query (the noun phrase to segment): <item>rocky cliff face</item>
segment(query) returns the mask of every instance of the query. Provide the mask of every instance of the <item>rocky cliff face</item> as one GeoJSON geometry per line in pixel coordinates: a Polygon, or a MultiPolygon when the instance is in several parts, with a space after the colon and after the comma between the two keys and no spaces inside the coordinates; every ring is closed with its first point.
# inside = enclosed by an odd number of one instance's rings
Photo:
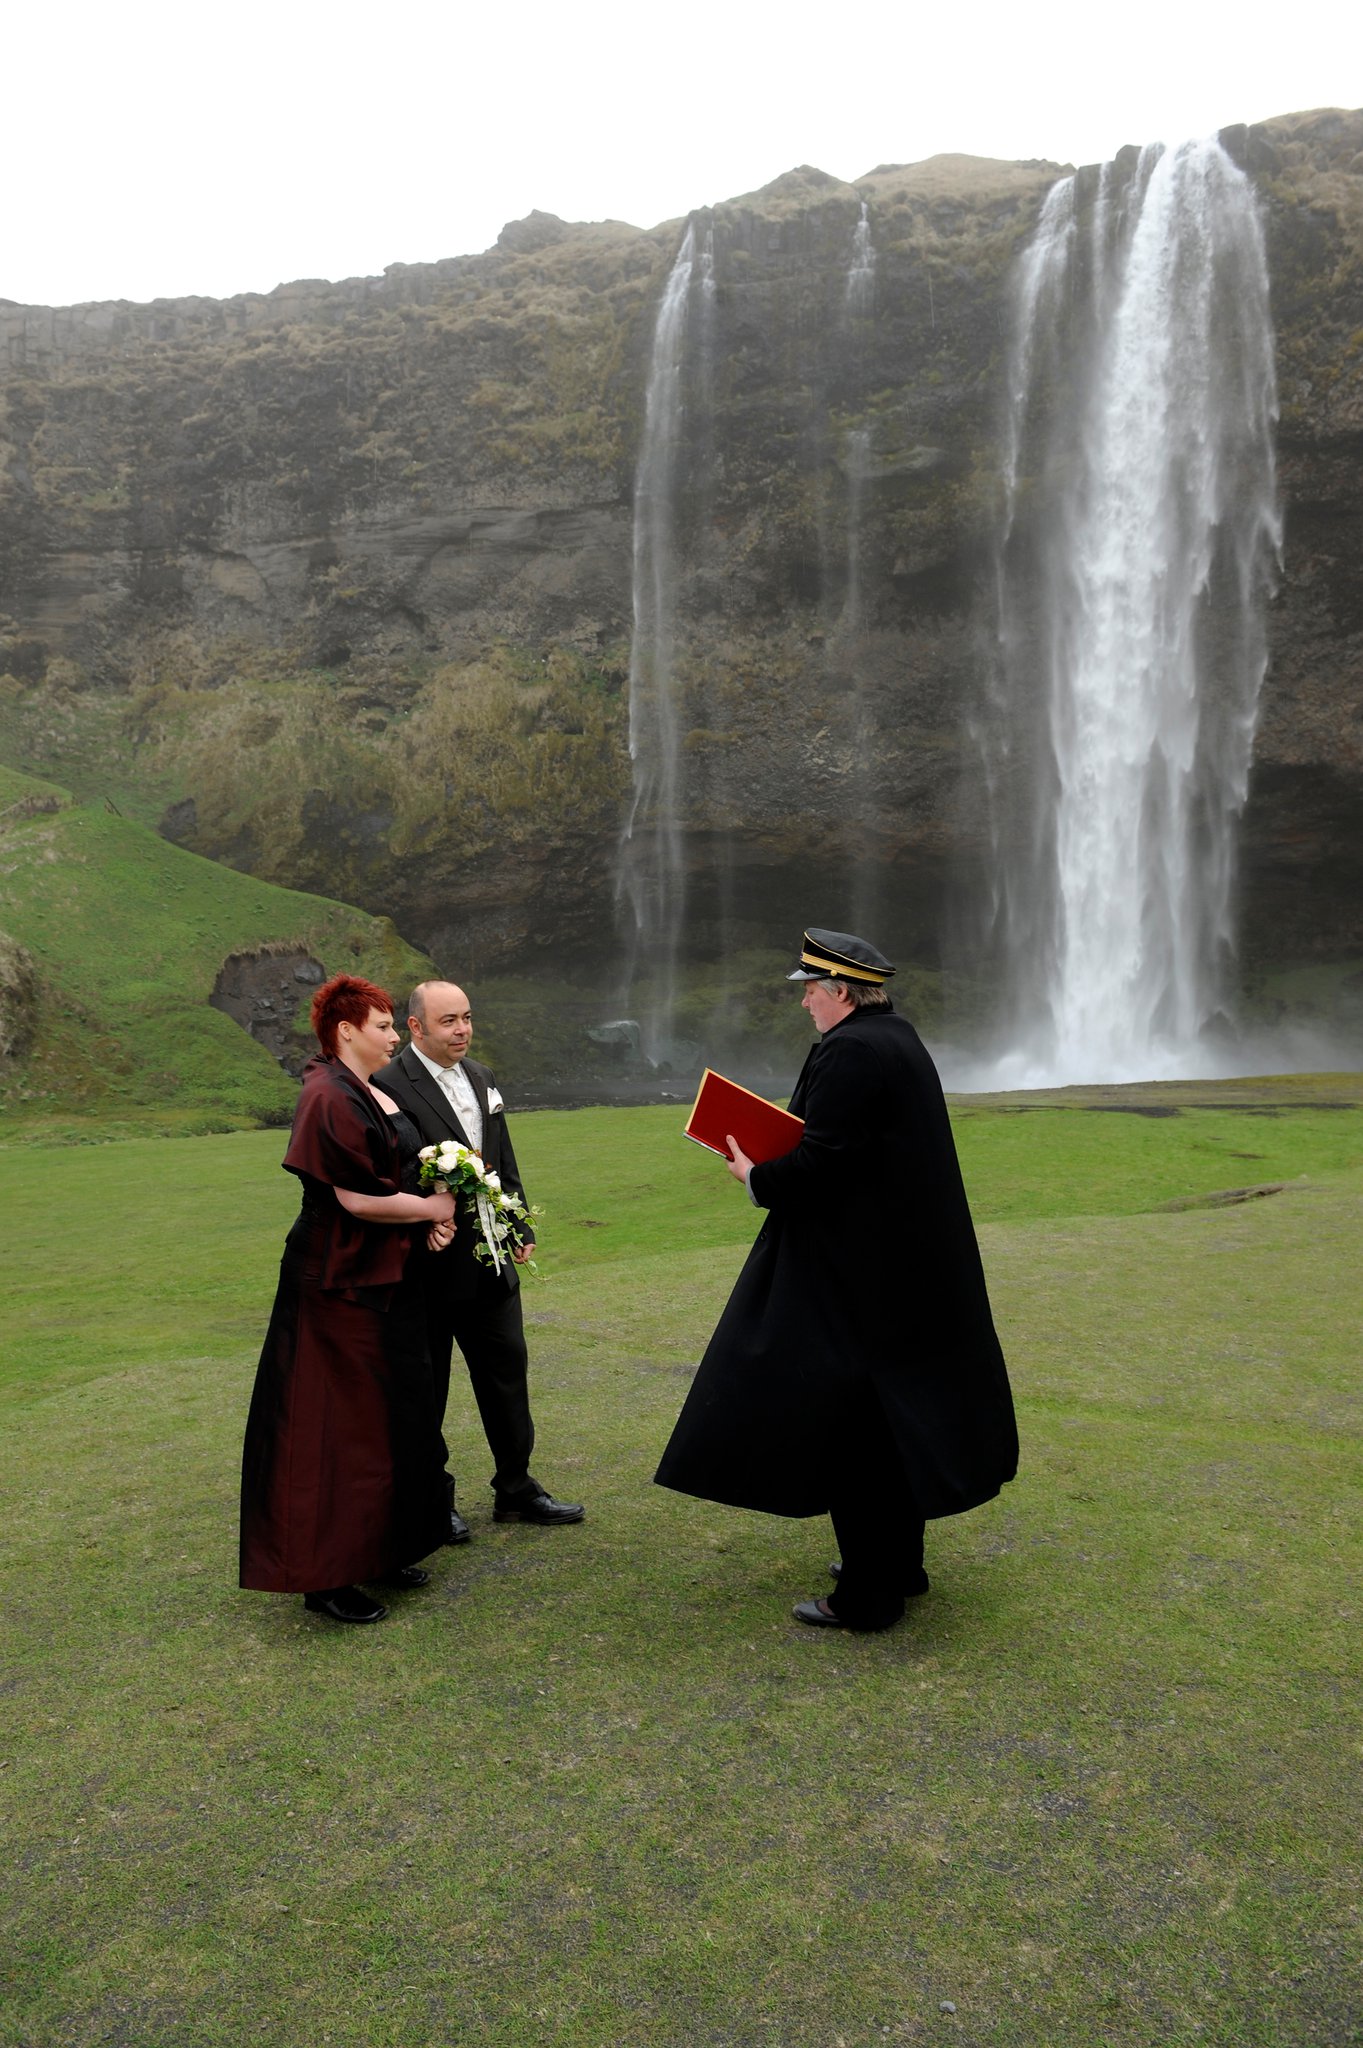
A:
{"type": "MultiPolygon", "coordinates": [[[[612,861],[629,787],[624,690],[631,628],[632,492],[655,312],[681,233],[529,217],[484,255],[230,301],[35,309],[0,305],[0,746],[13,762],[114,790],[188,846],[269,877],[381,909],[436,956],[481,970],[541,955],[599,960],[612,922],[612,861]]],[[[1058,167],[944,158],[842,184],[808,168],[695,218],[714,246],[714,313],[688,350],[676,524],[676,674],[681,703],[691,950],[708,950],[722,909],[729,938],[757,943],[808,916],[869,923],[908,958],[936,961],[954,876],[970,869],[981,826],[961,797],[965,730],[986,661],[1008,279],[1058,167]],[[875,254],[869,289],[849,286],[863,207],[875,254]]],[[[1265,209],[1279,350],[1286,546],[1245,838],[1247,945],[1261,962],[1363,952],[1363,115],[1317,112],[1222,138],[1255,179],[1265,209]]]]}
{"type": "Polygon", "coordinates": [[[1275,121],[1245,137],[1244,152],[1263,197],[1278,351],[1281,416],[1277,454],[1285,520],[1283,578],[1270,621],[1270,667],[1263,696],[1245,838],[1247,913],[1245,939],[1252,958],[1359,949],[1363,931],[1363,814],[1359,800],[1363,758],[1363,495],[1357,489],[1363,455],[1363,115],[1322,113],[1275,121]]]}

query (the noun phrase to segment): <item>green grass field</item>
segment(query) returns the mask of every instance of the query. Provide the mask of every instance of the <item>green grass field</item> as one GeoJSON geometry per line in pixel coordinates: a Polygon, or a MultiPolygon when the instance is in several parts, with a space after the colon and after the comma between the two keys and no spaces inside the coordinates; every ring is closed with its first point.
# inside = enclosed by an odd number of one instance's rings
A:
{"type": "Polygon", "coordinates": [[[1363,1106],[1357,1077],[961,1103],[957,1133],[1018,1403],[1024,1463],[1000,1501],[928,1530],[932,1593],[882,1637],[802,1630],[789,1605],[827,1585],[828,1524],[742,1515],[654,1489],[650,1474],[756,1221],[720,1165],[679,1140],[676,1110],[550,1112],[520,1119],[517,1146],[544,1219],[542,1277],[527,1293],[542,1479],[589,1510],[580,1529],[494,1527],[476,1418],[461,1394],[453,1434],[474,1544],[435,1559],[433,1581],[375,1629],[347,1631],[235,1585],[235,1476],[249,1387],[292,1197],[279,1131],[1,1151],[6,1552],[0,1789],[7,1838],[0,2039],[9,2048],[319,2048],[756,2048],[866,2048],[884,2042],[999,2048],[1334,2048],[1363,2039],[1359,1858],[1363,1729],[1359,1698],[1363,1106]]]}

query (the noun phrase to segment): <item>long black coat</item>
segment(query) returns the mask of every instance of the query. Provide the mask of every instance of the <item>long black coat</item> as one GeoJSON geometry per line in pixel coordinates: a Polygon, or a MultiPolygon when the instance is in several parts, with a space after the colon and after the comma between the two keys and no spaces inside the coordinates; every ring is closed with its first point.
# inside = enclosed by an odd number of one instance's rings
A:
{"type": "Polygon", "coordinates": [[[811,1051],[790,1104],[806,1126],[795,1150],[752,1171],[751,1192],[768,1214],[713,1336],[655,1478],[659,1483],[703,1498],[797,1518],[827,1511],[833,1490],[854,1484],[869,1384],[888,1424],[919,1509],[928,1518],[960,1512],[991,1498],[1016,1471],[1018,1447],[1011,1397],[941,1087],[933,1063],[912,1025],[891,1010],[859,1010],[832,1027],[811,1051]]]}

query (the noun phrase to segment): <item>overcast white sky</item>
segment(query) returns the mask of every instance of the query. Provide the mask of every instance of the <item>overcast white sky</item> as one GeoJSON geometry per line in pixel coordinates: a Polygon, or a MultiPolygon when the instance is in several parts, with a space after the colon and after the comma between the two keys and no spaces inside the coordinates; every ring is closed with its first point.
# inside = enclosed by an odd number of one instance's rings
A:
{"type": "Polygon", "coordinates": [[[179,0],[11,8],[5,35],[7,197],[0,234],[0,297],[35,303],[266,290],[293,277],[345,277],[487,248],[505,222],[538,207],[572,220],[617,217],[646,227],[755,188],[802,161],[849,180],[883,162],[912,162],[942,151],[1091,163],[1129,142],[1175,141],[1300,108],[1363,103],[1363,39],[1356,0],[1321,0],[1295,15],[1280,5],[1055,0],[1055,4],[817,5],[705,0],[677,9],[620,4],[467,6],[466,1],[240,0],[202,9],[179,0]]]}

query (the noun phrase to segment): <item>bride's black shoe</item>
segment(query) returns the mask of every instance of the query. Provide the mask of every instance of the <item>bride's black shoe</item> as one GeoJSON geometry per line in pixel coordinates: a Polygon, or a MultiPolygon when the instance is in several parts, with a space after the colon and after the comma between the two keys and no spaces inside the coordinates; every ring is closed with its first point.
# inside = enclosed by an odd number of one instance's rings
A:
{"type": "Polygon", "coordinates": [[[359,1624],[377,1622],[388,1613],[386,1607],[355,1586],[345,1586],[338,1588],[304,1594],[305,1607],[309,1612],[322,1613],[339,1622],[359,1624]]]}

